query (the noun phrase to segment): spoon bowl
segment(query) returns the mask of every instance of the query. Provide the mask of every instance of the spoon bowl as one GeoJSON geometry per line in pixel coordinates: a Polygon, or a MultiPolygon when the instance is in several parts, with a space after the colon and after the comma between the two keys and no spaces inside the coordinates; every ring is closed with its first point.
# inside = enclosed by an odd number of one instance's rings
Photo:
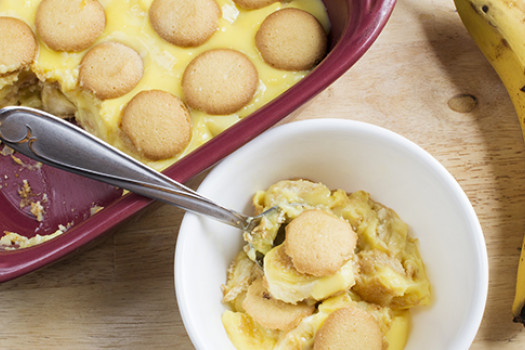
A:
{"type": "MultiPolygon", "coordinates": [[[[220,199],[223,204],[249,213],[254,194],[281,180],[300,178],[322,183],[332,189],[340,189],[350,192],[361,190],[367,191],[373,199],[393,209],[409,226],[414,238],[418,239],[420,251],[431,285],[433,298],[431,305],[414,311],[406,350],[466,350],[470,348],[482,318],[488,290],[488,262],[483,233],[475,212],[466,195],[451,174],[430,153],[398,134],[371,124],[350,120],[325,118],[296,121],[279,126],[263,134],[235,152],[220,163],[209,173],[198,188],[199,193],[213,199],[220,199]],[[230,186],[232,177],[236,179],[235,186],[230,186]]],[[[222,301],[223,295],[221,285],[225,283],[230,264],[246,243],[231,226],[218,224],[204,217],[187,213],[182,221],[176,245],[174,273],[177,302],[187,331],[197,350],[234,349],[220,319],[227,307],[222,301]]]]}

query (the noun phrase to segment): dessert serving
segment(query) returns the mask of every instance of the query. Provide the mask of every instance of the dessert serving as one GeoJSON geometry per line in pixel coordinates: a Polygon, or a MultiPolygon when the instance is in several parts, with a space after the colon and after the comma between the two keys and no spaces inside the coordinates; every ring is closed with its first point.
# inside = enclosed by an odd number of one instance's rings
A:
{"type": "MultiPolygon", "coordinates": [[[[202,0],[194,1],[172,0],[7,0],[0,3],[0,106],[19,105],[39,108],[71,121],[157,170],[162,170],[276,97],[304,77],[326,55],[328,34],[330,25],[322,0],[264,1],[202,0]],[[294,63],[286,67],[279,60],[294,63]]],[[[1,231],[0,247],[17,248],[33,245],[56,236],[73,226],[76,222],[63,222],[60,230],[31,241],[15,233],[13,228],[1,231]]],[[[41,201],[44,206],[38,211],[20,208],[40,223],[47,217],[45,202],[41,201]]],[[[17,159],[5,146],[0,145],[1,154],[10,159],[17,159]]],[[[18,187],[22,188],[24,179],[20,178],[18,187]]]]}
{"type": "MultiPolygon", "coordinates": [[[[432,349],[469,349],[476,335],[483,315],[488,286],[488,266],[483,234],[472,205],[458,183],[440,162],[411,141],[389,130],[371,124],[347,119],[313,118],[286,123],[271,129],[232,154],[212,169],[198,188],[199,193],[241,213],[253,215],[264,207],[282,206],[281,210],[273,209],[253,239],[242,238],[240,230],[188,213],[184,216],[176,243],[174,276],[177,302],[189,336],[196,349],[233,349],[247,343],[254,349],[276,347],[294,338],[307,349],[324,336],[317,326],[343,324],[346,330],[350,322],[340,322],[361,307],[373,315],[391,350],[403,348],[407,350],[432,349]],[[286,331],[266,328],[246,312],[256,315],[257,305],[243,299],[250,285],[260,277],[265,291],[259,295],[257,284],[250,294],[270,297],[260,301],[280,304],[273,293],[290,300],[309,295],[305,302],[297,302],[298,325],[286,331]],[[332,215],[346,220],[355,234],[349,233],[347,224],[338,224],[337,235],[329,239],[311,239],[286,243],[288,224],[304,213],[319,210],[327,213],[319,223],[333,223],[332,215]],[[324,268],[330,271],[342,264],[334,275],[319,276],[297,271],[296,262],[304,262],[300,252],[312,251],[308,247],[319,244],[316,253],[325,251],[325,240],[338,258],[322,259],[324,268]],[[355,248],[350,256],[342,247],[334,247],[334,237],[351,247],[356,236],[355,248]],[[329,314],[344,307],[353,309],[338,312],[329,323],[325,323],[329,314]],[[223,319],[235,325],[239,327],[225,327],[223,319]],[[225,329],[233,329],[232,336],[225,329]]],[[[291,235],[312,237],[310,230],[294,231],[298,227],[305,227],[301,218],[291,235]]],[[[360,325],[369,324],[369,317],[357,316],[360,325]]],[[[296,317],[287,317],[291,326],[297,322],[296,317]]],[[[305,271],[302,263],[298,268],[305,271]]]]}
{"type": "Polygon", "coordinates": [[[223,301],[230,307],[222,314],[222,322],[230,339],[237,349],[403,349],[410,329],[410,309],[431,303],[430,284],[419,252],[417,240],[410,235],[408,226],[394,211],[373,200],[367,192],[359,191],[349,194],[342,190],[331,190],[323,184],[302,180],[278,181],[266,190],[257,192],[252,200],[257,214],[272,208],[279,208],[268,213],[253,232],[243,235],[247,243],[231,264],[223,291],[223,301]]]}
{"type": "Polygon", "coordinates": [[[35,0],[27,1],[5,0],[0,3],[0,105],[24,105],[43,109],[53,114],[72,119],[86,130],[123,150],[158,170],[163,169],[282,93],[306,75],[325,55],[327,48],[328,18],[322,0],[262,1],[202,0],[195,1],[171,0],[35,0]]]}

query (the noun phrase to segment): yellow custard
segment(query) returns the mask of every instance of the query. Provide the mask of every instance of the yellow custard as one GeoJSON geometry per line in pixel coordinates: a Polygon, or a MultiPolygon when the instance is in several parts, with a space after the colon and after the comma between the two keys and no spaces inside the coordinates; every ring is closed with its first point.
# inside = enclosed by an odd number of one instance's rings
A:
{"type": "MultiPolygon", "coordinates": [[[[153,0],[100,0],[106,14],[106,26],[102,34],[93,45],[109,41],[116,41],[129,46],[140,54],[145,67],[143,76],[133,90],[120,97],[101,101],[78,86],[79,64],[89,48],[80,52],[57,52],[52,50],[39,39],[39,50],[31,69],[40,82],[33,81],[30,72],[24,71],[0,76],[0,105],[21,104],[48,110],[52,113],[64,112],[74,114],[77,121],[83,128],[119,148],[131,154],[157,170],[162,170],[238,121],[256,110],[285,91],[305,76],[309,71],[288,71],[276,69],[265,63],[257,49],[254,38],[261,23],[269,14],[286,7],[299,8],[312,14],[322,25],[325,31],[329,32],[329,21],[322,0],[295,0],[275,3],[256,10],[247,10],[240,8],[231,0],[216,0],[222,11],[218,29],[205,43],[197,47],[185,48],[176,46],[162,39],[153,29],[147,14],[153,0]],[[209,115],[204,112],[190,109],[192,124],[191,141],[184,150],[172,158],[154,161],[141,157],[123,140],[119,127],[122,109],[140,91],[156,89],[163,90],[182,98],[181,78],[188,63],[200,53],[215,48],[227,48],[237,50],[245,54],[255,66],[259,75],[259,84],[256,92],[250,103],[235,113],[228,115],[209,115]]],[[[24,20],[35,32],[35,16],[40,0],[1,0],[0,5],[0,16],[9,16],[24,20]]]]}
{"type": "MultiPolygon", "coordinates": [[[[223,302],[230,308],[222,315],[222,323],[230,339],[237,349],[312,349],[316,340],[316,335],[333,312],[344,308],[355,308],[366,311],[378,325],[383,349],[402,350],[409,336],[410,328],[410,310],[415,307],[430,304],[430,283],[426,275],[424,264],[419,254],[418,243],[409,233],[408,225],[392,210],[371,199],[368,193],[360,191],[349,194],[342,190],[331,190],[323,184],[302,180],[277,182],[266,190],[257,192],[252,200],[258,214],[276,205],[280,209],[264,217],[260,225],[249,235],[244,235],[247,243],[230,266],[226,282],[223,287],[223,302]],[[291,258],[287,256],[283,247],[287,241],[287,225],[305,212],[314,209],[329,212],[350,224],[358,239],[354,252],[335,273],[320,277],[298,272],[291,258]],[[249,299],[251,285],[262,278],[267,292],[261,296],[261,306],[275,301],[281,310],[284,302],[290,307],[300,305],[316,306],[311,314],[300,317],[300,321],[288,328],[265,326],[257,320],[266,320],[270,307],[255,309],[253,296],[249,299]],[[262,269],[253,260],[260,261],[260,256],[264,256],[262,269]]],[[[317,261],[316,253],[312,251],[312,261],[317,261]]]]}

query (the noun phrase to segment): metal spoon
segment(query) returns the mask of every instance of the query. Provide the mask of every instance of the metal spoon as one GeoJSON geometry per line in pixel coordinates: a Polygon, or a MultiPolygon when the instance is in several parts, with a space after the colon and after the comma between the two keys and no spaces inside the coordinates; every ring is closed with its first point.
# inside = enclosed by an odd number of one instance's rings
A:
{"type": "Polygon", "coordinates": [[[164,175],[150,168],[124,153],[93,136],[75,125],[45,112],[27,107],[12,106],[0,108],[0,140],[6,145],[18,152],[28,157],[48,165],[113,185],[150,198],[159,200],[189,211],[207,216],[238,228],[249,233],[259,224],[263,216],[274,209],[272,208],[255,217],[246,216],[233,210],[225,208],[204,197],[191,189],[164,175]]]}

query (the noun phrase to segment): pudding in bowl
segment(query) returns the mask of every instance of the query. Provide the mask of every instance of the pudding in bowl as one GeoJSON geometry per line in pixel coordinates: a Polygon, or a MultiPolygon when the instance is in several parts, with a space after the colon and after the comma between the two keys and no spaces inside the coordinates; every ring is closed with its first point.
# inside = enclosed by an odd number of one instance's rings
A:
{"type": "MultiPolygon", "coordinates": [[[[330,189],[342,189],[348,193],[367,192],[374,201],[394,210],[407,226],[411,237],[417,240],[426,275],[431,285],[431,303],[413,308],[405,350],[427,349],[446,350],[469,349],[476,334],[483,315],[488,290],[488,264],[484,237],[475,212],[466,195],[450,173],[431,155],[402,136],[376,126],[351,120],[329,119],[313,119],[288,123],[268,131],[230,155],[210,171],[198,189],[200,193],[225,206],[247,214],[253,214],[252,195],[284,179],[307,179],[314,183],[321,183],[330,189]]],[[[187,213],[183,219],[177,242],[175,256],[175,283],[176,295],[183,322],[196,349],[235,349],[222,323],[222,316],[231,308],[223,303],[224,294],[221,287],[226,281],[231,264],[246,244],[239,230],[193,214],[187,213]]],[[[342,296],[331,305],[349,302],[353,295],[342,296]]]]}
{"type": "Polygon", "coordinates": [[[348,194],[342,189],[332,191],[323,184],[304,180],[282,180],[255,194],[253,200],[256,215],[277,207],[264,216],[260,224],[244,236],[247,243],[228,269],[227,281],[223,288],[225,303],[231,308],[223,313],[222,320],[227,334],[237,349],[338,349],[403,349],[408,337],[411,309],[430,304],[431,289],[419,251],[417,242],[408,231],[408,225],[391,209],[376,202],[364,190],[348,194]],[[259,259],[263,268],[257,264],[259,259]]]}

